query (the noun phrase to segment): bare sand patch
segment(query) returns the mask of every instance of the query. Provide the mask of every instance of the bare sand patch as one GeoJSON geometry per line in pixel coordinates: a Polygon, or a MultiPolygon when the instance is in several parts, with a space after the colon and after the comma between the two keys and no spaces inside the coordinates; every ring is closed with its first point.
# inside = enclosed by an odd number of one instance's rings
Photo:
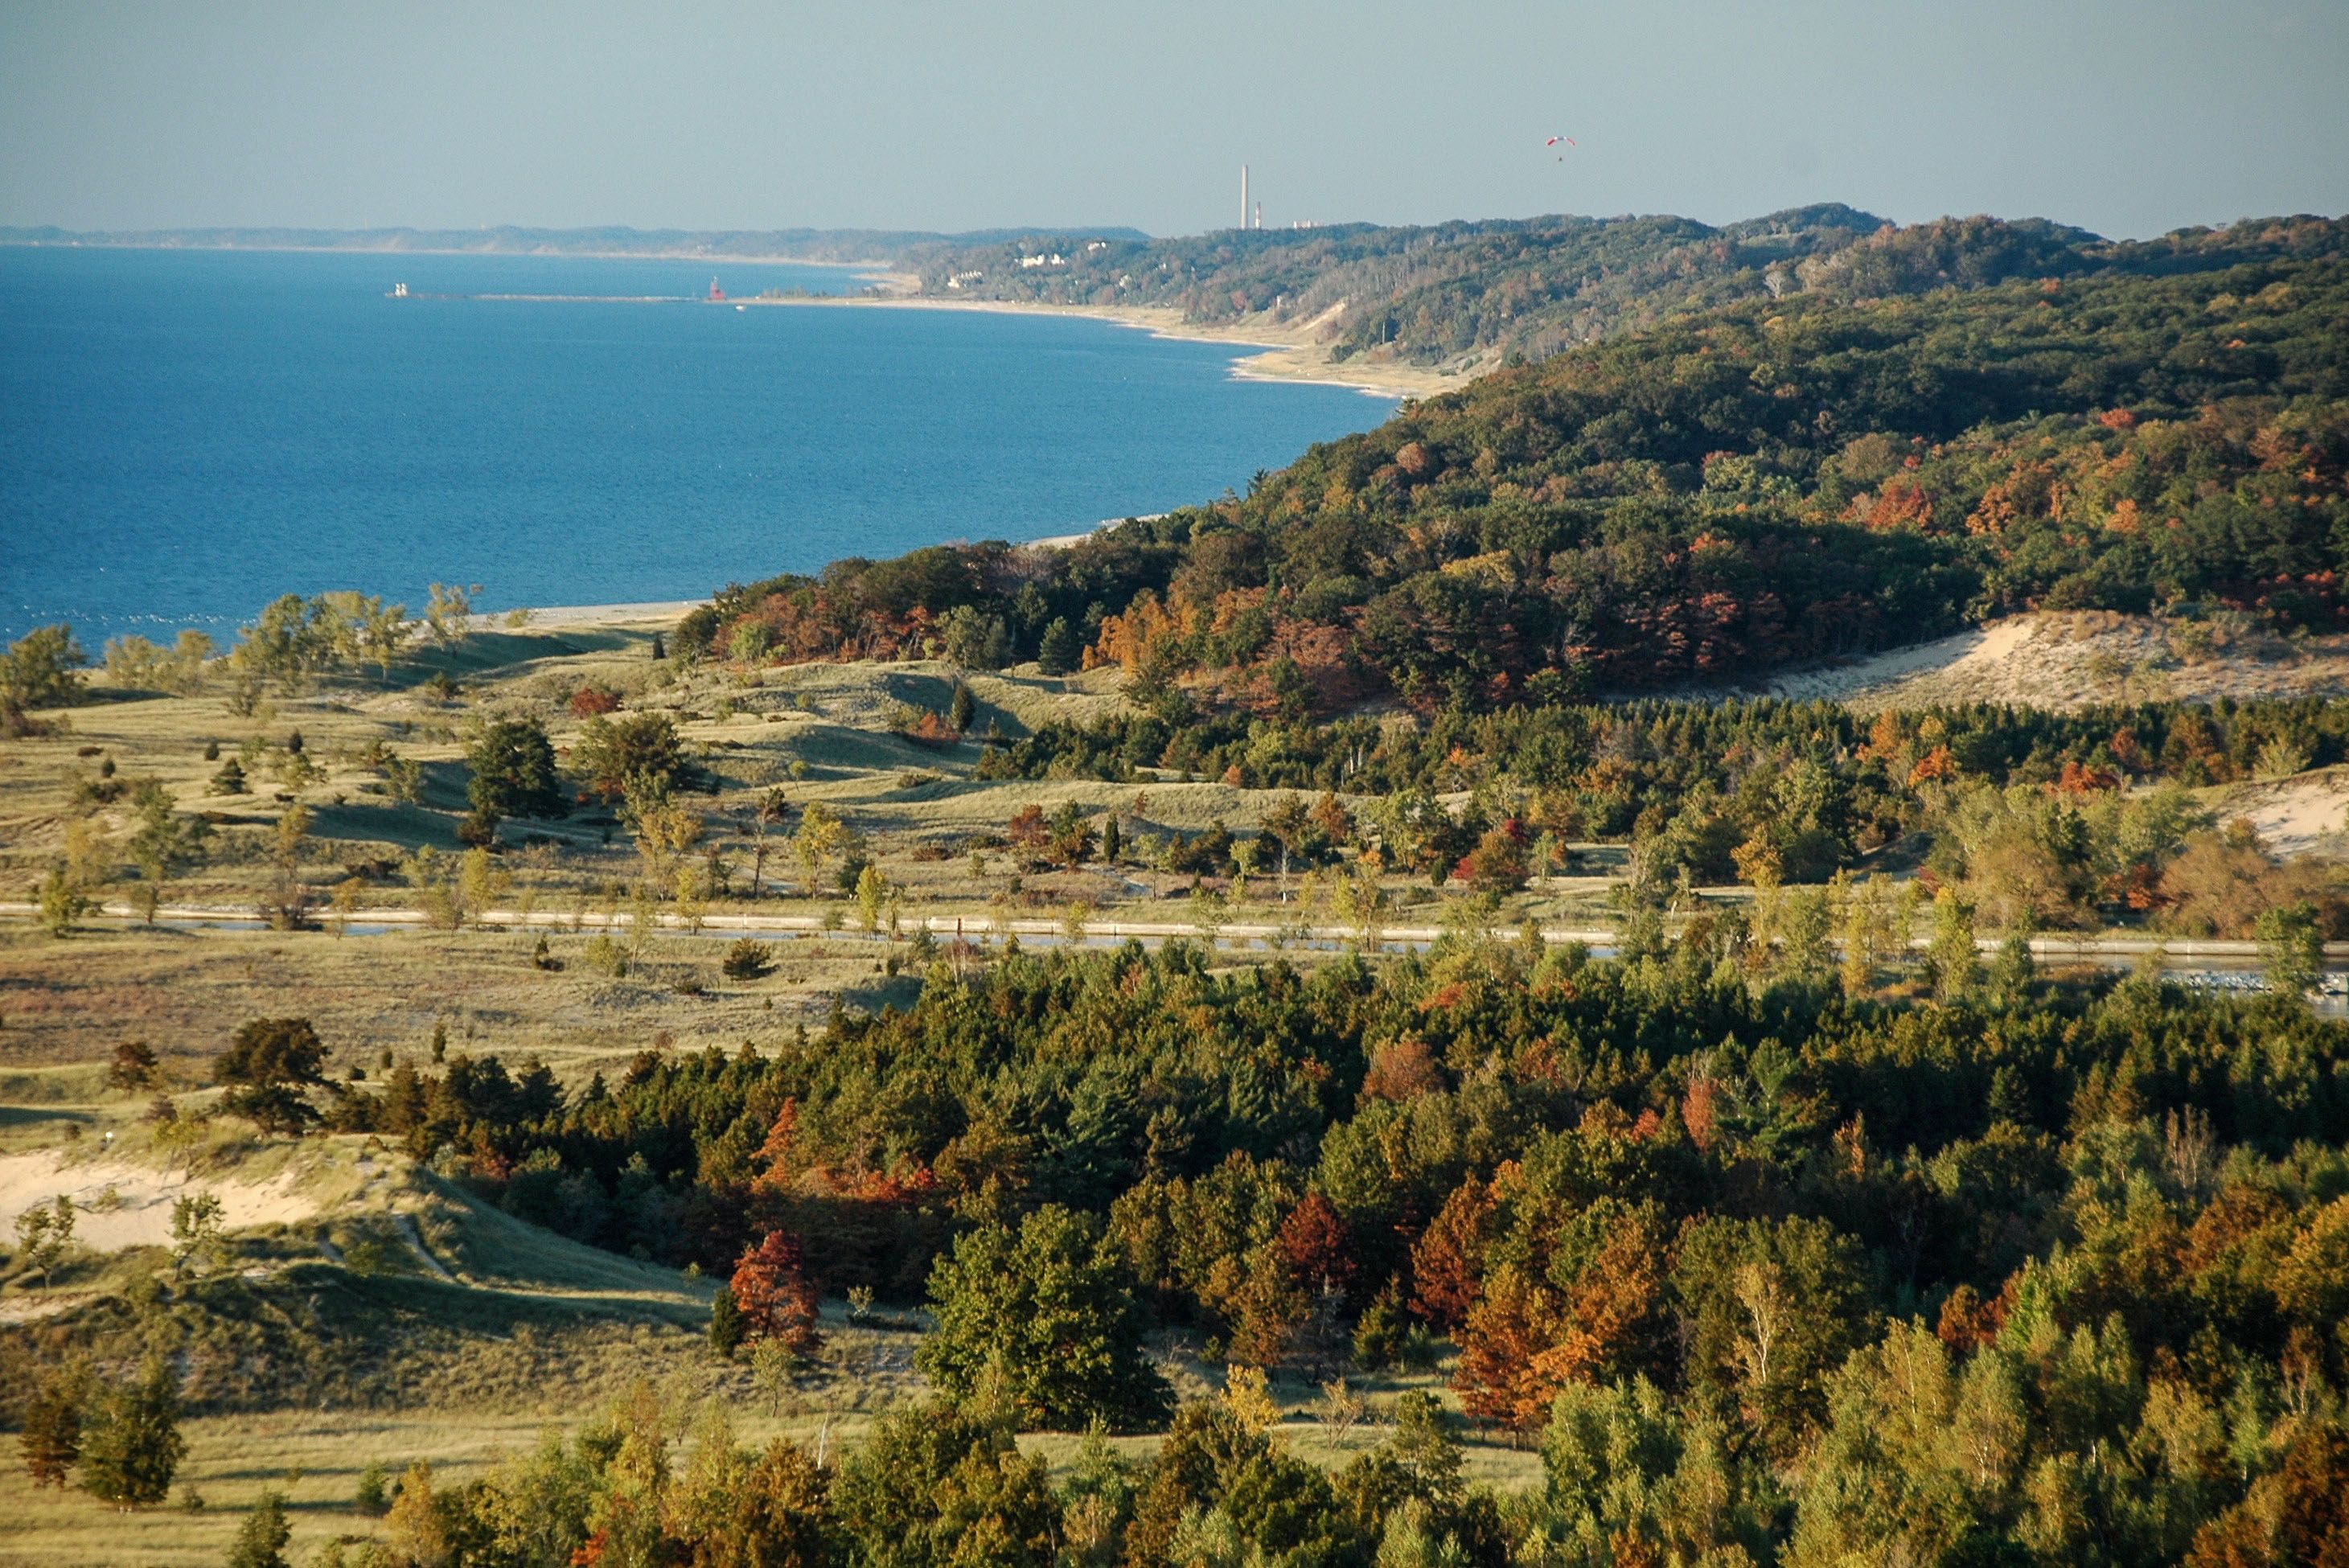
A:
{"type": "Polygon", "coordinates": [[[2220,810],[2222,820],[2249,820],[2270,853],[2285,860],[2312,857],[2340,858],[2349,851],[2349,835],[2344,835],[2344,814],[2349,812],[2349,767],[2313,770],[2283,780],[2239,786],[2225,796],[2220,810]]]}
{"type": "Polygon", "coordinates": [[[71,1161],[55,1150],[0,1157],[0,1230],[12,1231],[17,1215],[65,1195],[75,1206],[75,1243],[91,1251],[110,1252],[135,1246],[170,1244],[171,1208],[178,1200],[208,1191],[220,1200],[223,1230],[298,1222],[317,1213],[316,1202],[296,1190],[297,1175],[290,1171],[257,1183],[194,1179],[118,1160],[71,1161]]]}
{"type": "Polygon", "coordinates": [[[2153,616],[2102,612],[2040,612],[2003,618],[1960,634],[1866,658],[1786,672],[1760,686],[1764,695],[1793,699],[1841,701],[1861,711],[1971,703],[2007,703],[2062,710],[2110,702],[2245,700],[2349,693],[2349,636],[2278,637],[2256,634],[2198,651],[2195,631],[2153,616]]]}

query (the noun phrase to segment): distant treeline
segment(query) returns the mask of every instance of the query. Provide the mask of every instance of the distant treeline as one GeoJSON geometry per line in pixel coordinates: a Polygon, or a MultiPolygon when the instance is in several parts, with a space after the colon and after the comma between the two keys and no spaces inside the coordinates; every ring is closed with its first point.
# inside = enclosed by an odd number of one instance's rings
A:
{"type": "Polygon", "coordinates": [[[2220,254],[2235,261],[2337,251],[2337,240],[2313,236],[2305,219],[2261,220],[2222,230],[2186,230],[2149,242],[2107,242],[2084,231],[2037,220],[1948,219],[1900,228],[1848,206],[1828,202],[1716,227],[1669,215],[1599,219],[1562,215],[1406,227],[1348,224],[1306,229],[1227,230],[1179,238],[1138,240],[1103,232],[1012,235],[917,254],[925,293],[1052,304],[1175,306],[1193,323],[1213,325],[1268,314],[1276,323],[1315,323],[1341,357],[1368,355],[1431,364],[1468,356],[1534,359],[1659,321],[1737,303],[1808,293],[1846,301],[1984,287],[2021,278],[2157,275],[2207,267],[2220,254]]]}
{"type": "MultiPolygon", "coordinates": [[[[1178,697],[1157,711],[1051,724],[1023,738],[989,744],[978,770],[985,778],[1090,778],[1147,786],[1163,777],[1218,779],[1234,787],[1324,793],[1310,815],[1299,793],[1268,812],[1255,866],[1314,867],[1352,851],[1366,863],[1506,892],[1570,862],[1569,842],[1596,839],[1631,846],[1627,908],[1663,900],[1673,884],[1818,882],[1922,844],[1922,886],[1948,890],[1998,929],[2138,923],[2186,935],[2248,935],[2264,912],[2306,902],[2326,936],[2349,934],[2349,906],[2336,878],[2313,862],[2274,866],[2240,826],[2217,823],[2188,789],[2249,778],[2278,779],[2349,759],[2349,701],[2112,705],[2070,713],[1980,704],[1861,717],[1833,702],[1670,703],[1516,707],[1482,715],[1448,707],[1422,727],[1361,719],[1293,723],[1194,712],[1178,697]]],[[[1246,842],[1211,830],[1160,855],[1162,869],[1215,873],[1238,867],[1246,842]]]]}

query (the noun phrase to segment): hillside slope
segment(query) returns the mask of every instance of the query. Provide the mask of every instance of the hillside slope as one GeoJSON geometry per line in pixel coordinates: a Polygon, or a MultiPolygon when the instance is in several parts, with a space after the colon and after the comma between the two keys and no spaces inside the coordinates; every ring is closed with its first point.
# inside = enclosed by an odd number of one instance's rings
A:
{"type": "Polygon", "coordinates": [[[1298,717],[1392,692],[1415,705],[1499,703],[1746,678],[1775,667],[1865,655],[2027,608],[2242,614],[2274,630],[2342,626],[2338,573],[2349,551],[2349,275],[2344,223],[2308,220],[2142,252],[2133,268],[1846,303],[1822,290],[1731,305],[1568,352],[1406,408],[1375,431],[1316,448],[1240,498],[1126,524],[1052,552],[991,544],[932,550],[729,590],[680,627],[681,645],[748,662],[949,653],[968,664],[1040,655],[1123,665],[1145,695],[1182,681],[1210,698],[1298,717]]]}

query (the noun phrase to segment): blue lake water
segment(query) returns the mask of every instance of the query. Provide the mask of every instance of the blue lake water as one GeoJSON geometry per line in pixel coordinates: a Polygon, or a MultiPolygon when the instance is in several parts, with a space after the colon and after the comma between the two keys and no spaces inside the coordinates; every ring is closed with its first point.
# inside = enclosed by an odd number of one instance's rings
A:
{"type": "MultiPolygon", "coordinates": [[[[483,607],[688,598],[730,582],[953,540],[1039,538],[1211,498],[1322,440],[1377,424],[1392,405],[1342,388],[1234,380],[1231,347],[1167,340],[1096,321],[962,312],[386,298],[398,282],[419,294],[701,295],[714,273],[708,262],[0,248],[0,634],[65,619],[93,652],[105,635],[197,626],[222,634],[278,593],[357,587],[420,606],[429,581],[483,583],[483,607]]],[[[856,293],[864,281],[842,268],[725,263],[713,269],[726,292],[856,293]]]]}

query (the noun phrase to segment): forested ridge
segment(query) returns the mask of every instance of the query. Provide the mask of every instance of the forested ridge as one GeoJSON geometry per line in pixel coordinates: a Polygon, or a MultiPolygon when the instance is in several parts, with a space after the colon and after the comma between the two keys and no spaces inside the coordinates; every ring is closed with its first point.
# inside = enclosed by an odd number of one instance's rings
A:
{"type": "Polygon", "coordinates": [[[1404,409],[1375,431],[1318,447],[1238,497],[1110,530],[1065,551],[948,546],[727,590],[679,629],[682,646],[745,662],[947,654],[963,663],[1122,664],[1143,696],[1180,684],[1208,703],[1302,717],[1388,693],[1423,711],[1728,681],[1786,664],[1881,649],[2023,607],[2240,612],[2280,629],[2340,626],[2339,573],[2348,543],[2349,265],[2340,223],[2308,219],[2139,247],[2137,265],[1847,303],[1823,290],[1748,301],[1570,351],[1404,409]]]}
{"type": "Polygon", "coordinates": [[[1732,304],[1806,293],[1845,301],[1984,286],[2018,278],[2161,274],[2209,265],[2213,253],[2262,259],[2304,249],[2306,220],[2257,220],[2221,230],[2183,230],[2153,241],[2115,242],[2047,221],[1952,218],[1902,227],[1839,203],[1822,203],[1720,226],[1669,216],[1593,218],[1563,215],[1396,227],[1365,224],[1215,232],[1202,235],[1149,240],[1105,232],[1005,234],[982,242],[945,242],[913,258],[926,294],[1060,304],[1175,306],[1194,325],[1224,325],[1252,318],[1284,325],[1315,324],[1341,359],[1367,356],[1420,361],[1532,359],[1668,318],[1732,304]]]}

